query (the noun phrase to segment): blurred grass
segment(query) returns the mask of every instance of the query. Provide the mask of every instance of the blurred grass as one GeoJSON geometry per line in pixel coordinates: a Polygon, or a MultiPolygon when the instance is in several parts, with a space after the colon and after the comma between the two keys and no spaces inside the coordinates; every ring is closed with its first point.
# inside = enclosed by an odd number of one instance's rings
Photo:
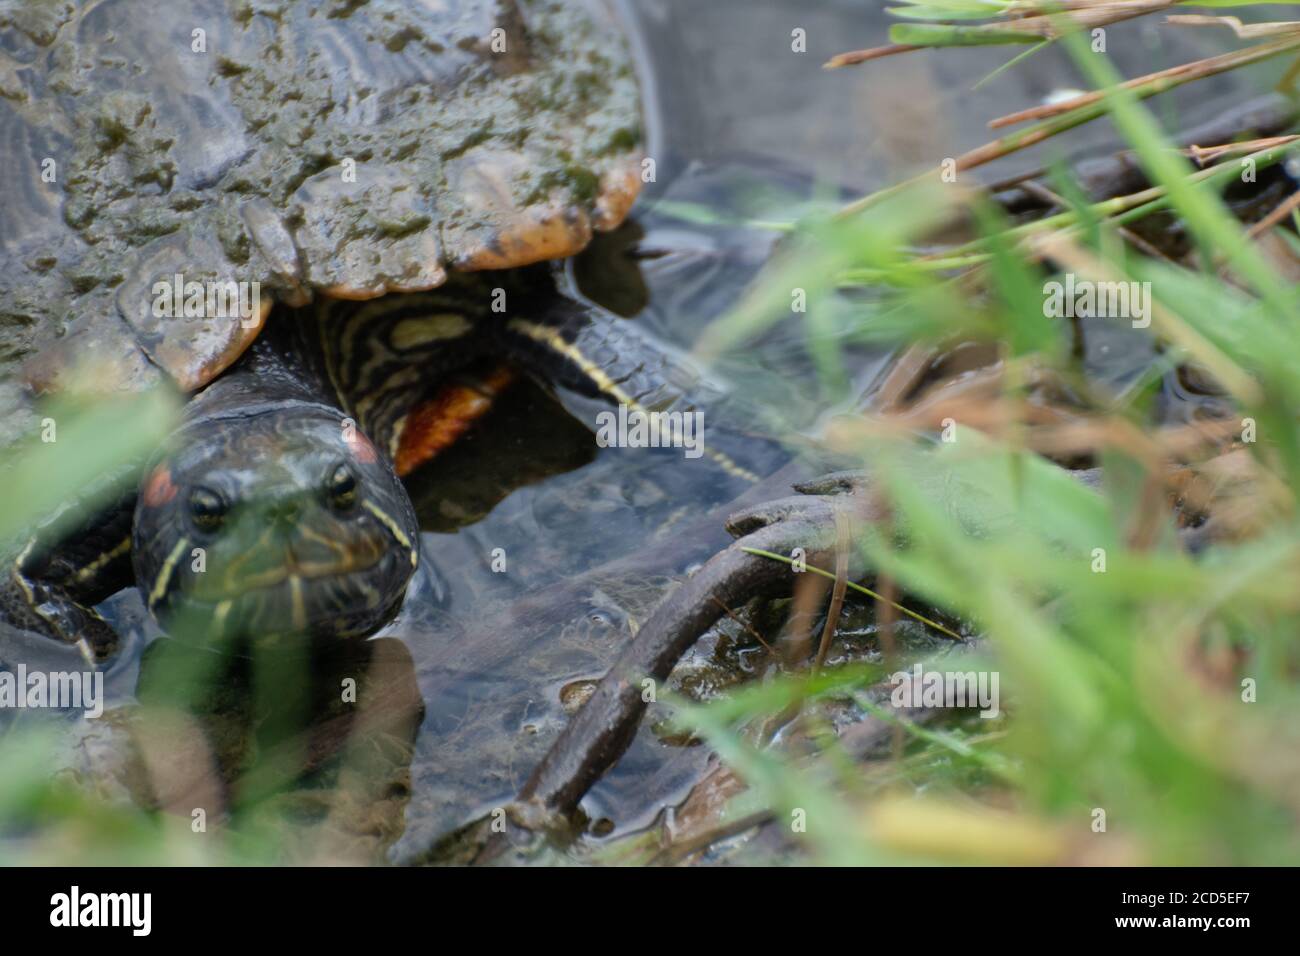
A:
{"type": "MultiPolygon", "coordinates": [[[[775,746],[754,729],[781,716],[817,723],[827,699],[858,704],[860,719],[894,720],[879,668],[809,679],[796,671],[707,705],[674,700],[677,721],[702,736],[745,781],[744,814],[766,805],[775,826],[817,863],[938,862],[1014,863],[1293,864],[1300,862],[1300,567],[1300,424],[1300,306],[1295,282],[1277,271],[1224,203],[1219,191],[1241,172],[1236,157],[1216,173],[1198,173],[1169,143],[1138,97],[1076,31],[1058,37],[1101,98],[1086,112],[1111,117],[1155,185],[1148,195],[1088,205],[1077,187],[1056,185],[1070,206],[1044,221],[1014,227],[975,191],[928,173],[847,207],[842,215],[802,223],[764,278],[705,338],[707,352],[742,347],[776,323],[802,320],[789,309],[792,287],[808,289],[808,315],[850,312],[855,323],[842,339],[934,346],[970,338],[997,343],[1005,368],[996,402],[1010,411],[1010,422],[985,434],[960,424],[956,442],[923,444],[895,428],[849,427],[830,432],[831,443],[869,469],[901,535],[882,528],[859,541],[872,568],[907,593],[972,623],[982,636],[975,656],[1000,673],[1005,716],[994,721],[898,722],[907,738],[845,780],[836,735],[811,735],[798,746],[775,746]],[[1231,416],[1259,427],[1256,442],[1204,442],[1189,453],[1165,452],[1166,436],[1143,394],[1121,404],[1083,389],[1093,439],[1088,451],[1106,475],[1098,490],[1086,487],[1034,451],[1024,369],[1044,369],[1077,384],[1082,376],[1065,321],[1044,318],[1044,293],[1054,265],[1093,279],[1149,281],[1160,312],[1150,329],[1170,362],[1198,359],[1236,400],[1231,416]],[[1245,449],[1252,483],[1244,497],[1255,521],[1192,558],[1181,548],[1163,502],[1168,470],[1205,463],[1229,448],[1245,449]],[[1121,232],[1156,197],[1193,234],[1198,254],[1179,264],[1134,255],[1121,232]],[[980,237],[947,253],[931,253],[927,238],[936,223],[963,218],[977,222],[980,237]],[[804,833],[787,822],[799,808],[807,813],[804,833]],[[1105,549],[1105,572],[1094,571],[1094,549],[1105,549]],[[1093,830],[1096,810],[1105,810],[1106,831],[1093,830]],[[1258,699],[1245,701],[1244,681],[1253,681],[1258,699]],[[846,311],[843,293],[862,293],[846,311]]],[[[954,21],[991,16],[1003,4],[953,0],[903,8],[904,16],[954,21]]],[[[888,672],[920,660],[930,669],[969,671],[977,666],[961,649],[887,656],[888,672]]],[[[986,42],[990,35],[951,24],[895,31],[895,42],[986,42]]],[[[1258,158],[1274,163],[1296,153],[1286,145],[1258,158]]]]}
{"type": "MultiPolygon", "coordinates": [[[[1247,446],[1257,482],[1278,492],[1251,496],[1259,518],[1250,535],[1214,544],[1194,560],[1179,549],[1171,522],[1161,517],[1153,534],[1134,536],[1151,511],[1143,492],[1169,464],[1140,389],[1127,403],[1095,402],[1099,438],[1093,452],[1108,474],[1100,489],[1086,488],[1029,448],[1026,421],[989,436],[963,426],[954,444],[923,445],[885,429],[836,431],[835,447],[870,467],[903,535],[883,529],[860,542],[873,567],[909,593],[979,626],[978,649],[923,656],[935,669],[993,667],[1002,673],[1004,718],[919,725],[881,706],[880,681],[918,656],[771,679],[706,705],[671,699],[679,721],[705,738],[750,787],[735,812],[765,811],[818,862],[840,864],[923,862],[1253,864],[1300,862],[1300,588],[1300,533],[1295,504],[1300,491],[1300,328],[1295,287],[1263,259],[1218,195],[1239,162],[1199,174],[1171,148],[1138,99],[1143,91],[1123,90],[1107,62],[1066,30],[1061,39],[1103,99],[1040,125],[1046,133],[1110,114],[1156,184],[1148,194],[1091,204],[1062,186],[1071,207],[1038,224],[1011,226],[972,192],[929,175],[836,214],[763,225],[791,233],[785,252],[747,298],[700,341],[702,354],[723,352],[781,322],[805,321],[821,377],[846,382],[837,342],[941,343],[965,337],[1000,343],[1009,368],[1045,367],[1074,382],[1080,377],[1065,324],[1043,316],[1044,241],[1052,255],[1151,284],[1164,315],[1150,330],[1164,341],[1168,360],[1196,357],[1237,397],[1239,415],[1257,421],[1260,440],[1247,446]],[[1119,229],[1166,207],[1188,225],[1202,252],[1196,269],[1140,258],[1126,251],[1119,229]],[[819,704],[848,703],[899,734],[891,755],[866,767],[845,749],[819,704]],[[975,241],[927,259],[927,235],[954,214],[972,214],[983,232],[975,241]],[[807,719],[798,750],[771,746],[757,725],[798,709],[807,719]],[[808,295],[807,313],[791,314],[793,289],[808,295]],[[1242,702],[1241,680],[1257,684],[1258,701],[1242,702]],[[1118,440],[1136,431],[1157,453],[1118,440]],[[1096,548],[1106,549],[1106,572],[1091,570],[1096,548]],[[1106,832],[1091,828],[1097,808],[1106,810],[1106,832]],[[970,272],[983,282],[978,297],[965,281],[970,272]],[[846,307],[843,290],[861,293],[846,307]]],[[[99,800],[49,773],[59,736],[49,728],[12,727],[0,734],[0,862],[270,862],[277,859],[276,828],[249,806],[250,827],[234,840],[192,840],[188,821],[99,800]]],[[[95,487],[158,443],[176,412],[173,401],[152,397],[58,409],[59,442],[32,446],[5,464],[6,497],[0,502],[0,550],[83,489],[95,487]]],[[[898,33],[909,42],[1039,42],[1041,37],[940,26],[898,33]]],[[[982,18],[1007,5],[971,0],[937,0],[903,9],[913,20],[982,18]]],[[[1024,411],[1025,381],[1009,373],[999,400],[1024,411]]],[[[210,679],[197,664],[178,681],[181,695],[199,695],[210,679]]],[[[1260,169],[1295,153],[1279,147],[1256,154],[1260,169]]],[[[264,789],[275,791],[289,771],[271,766],[264,789]]],[[[1023,130],[988,152],[1000,156],[1025,139],[1023,130]]]]}
{"type": "Polygon", "coordinates": [[[156,448],[170,429],[176,414],[177,401],[158,391],[107,400],[94,400],[72,396],[53,401],[43,409],[41,417],[44,435],[35,435],[5,450],[3,474],[6,494],[0,504],[0,550],[29,529],[34,521],[53,518],[68,501],[80,501],[84,513],[120,493],[129,478],[120,472],[156,448]]]}
{"type": "MultiPolygon", "coordinates": [[[[0,500],[0,554],[12,557],[34,525],[49,521],[53,534],[122,493],[133,479],[132,468],[164,439],[175,422],[179,404],[174,396],[155,390],[118,398],[65,396],[41,407],[38,423],[43,432],[3,450],[3,479],[7,494],[0,500]]],[[[54,771],[59,754],[66,752],[65,726],[57,718],[39,719],[29,711],[0,726],[0,864],[181,862],[195,859],[193,852],[183,853],[173,842],[173,827],[145,812],[124,804],[106,803],[54,771]]]]}
{"type": "MultiPolygon", "coordinates": [[[[206,641],[207,620],[181,620],[150,663],[151,700],[109,700],[103,719],[83,721],[55,712],[0,710],[0,865],[261,865],[313,858],[312,825],[328,818],[309,779],[295,798],[280,799],[298,784],[308,763],[302,729],[310,670],[299,657],[256,651],[251,664],[253,691],[247,696],[228,686],[231,647],[206,641]],[[209,775],[167,812],[160,812],[150,791],[160,779],[177,783],[176,766],[209,775]],[[223,713],[249,708],[256,724],[232,737],[222,724],[206,719],[214,700],[223,713]],[[228,795],[210,788],[222,775],[216,765],[241,760],[228,795]],[[204,810],[203,827],[194,827],[193,809],[204,810]]],[[[67,395],[42,405],[33,419],[41,433],[5,449],[0,476],[8,493],[0,502],[0,554],[11,560],[37,525],[55,537],[138,483],[141,463],[164,441],[178,420],[180,400],[167,390],[123,396],[67,395]]],[[[49,670],[84,670],[75,654],[58,655],[58,646],[42,647],[45,638],[30,634],[9,644],[20,656],[28,648],[49,670]]],[[[0,660],[7,669],[31,661],[0,660]]]]}

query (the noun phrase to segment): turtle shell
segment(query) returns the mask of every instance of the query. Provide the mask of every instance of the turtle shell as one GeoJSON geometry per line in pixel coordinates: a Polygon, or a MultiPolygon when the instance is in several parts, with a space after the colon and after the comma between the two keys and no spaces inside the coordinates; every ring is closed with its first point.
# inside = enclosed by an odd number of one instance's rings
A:
{"type": "Polygon", "coordinates": [[[167,376],[186,391],[203,385],[232,363],[255,337],[273,300],[299,305],[317,294],[357,299],[438,286],[454,270],[502,269],[577,253],[593,234],[619,224],[638,192],[640,119],[636,79],[626,47],[607,10],[580,0],[22,0],[0,0],[0,348],[0,381],[12,383],[22,362],[26,387],[57,389],[82,372],[68,358],[93,356],[113,387],[134,389],[167,376]],[[256,292],[260,308],[239,311],[186,306],[194,281],[207,290],[232,281],[256,292]]]}

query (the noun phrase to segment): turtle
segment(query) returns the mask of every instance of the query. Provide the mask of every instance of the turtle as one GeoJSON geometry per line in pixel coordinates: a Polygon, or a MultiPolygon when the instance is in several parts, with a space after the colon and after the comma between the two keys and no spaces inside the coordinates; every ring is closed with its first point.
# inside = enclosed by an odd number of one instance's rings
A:
{"type": "Polygon", "coordinates": [[[639,408],[678,400],[651,340],[622,319],[562,294],[551,266],[624,221],[643,183],[642,115],[635,68],[615,19],[581,0],[53,0],[0,2],[0,149],[9,171],[0,187],[0,391],[8,440],[30,430],[38,398],[83,384],[88,377],[113,392],[172,386],[189,398],[179,427],[118,501],[53,542],[36,533],[11,558],[0,591],[0,620],[76,645],[97,662],[112,653],[116,636],[92,606],[132,579],[163,626],[187,614],[217,633],[366,637],[392,618],[420,561],[418,523],[401,479],[466,430],[515,372],[489,358],[508,358],[555,381],[639,408]]]}

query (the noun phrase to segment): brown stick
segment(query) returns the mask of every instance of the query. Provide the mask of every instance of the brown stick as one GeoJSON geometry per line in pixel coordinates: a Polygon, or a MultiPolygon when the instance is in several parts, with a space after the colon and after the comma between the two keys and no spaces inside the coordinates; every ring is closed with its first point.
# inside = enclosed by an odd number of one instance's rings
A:
{"type": "MultiPolygon", "coordinates": [[[[599,684],[593,695],[570,721],[519,793],[515,817],[528,826],[541,826],[555,814],[570,814],[592,784],[621,757],[635,734],[648,703],[645,680],[663,683],[682,654],[723,614],[720,605],[733,605],[789,585],[789,566],[744,552],[738,542],[716,555],[661,603],[599,684]]],[[[780,549],[800,530],[783,524],[763,528],[740,540],[750,547],[780,549]]],[[[806,530],[810,540],[819,532],[810,525],[806,530]]],[[[826,547],[816,553],[826,557],[826,547]]]]}
{"type": "MultiPolygon", "coordinates": [[[[1256,46],[1180,65],[1125,81],[1120,87],[1132,90],[1149,83],[1160,84],[1151,93],[1162,92],[1174,86],[1215,75],[1277,55],[1295,47],[1300,40],[1291,35],[1263,43],[1256,46]],[[1160,81],[1173,81],[1166,85],[1160,81]]],[[[988,123],[989,128],[997,129],[1027,121],[1051,118],[1100,101],[1105,95],[1105,91],[1093,91],[1061,102],[1030,108],[997,118],[988,123]]]]}
{"type": "Polygon", "coordinates": [[[1253,225],[1248,232],[1248,237],[1254,239],[1262,233],[1280,222],[1295,209],[1300,206],[1300,192],[1295,192],[1261,220],[1253,225]]]}
{"type": "Polygon", "coordinates": [[[823,69],[835,69],[897,54],[904,53],[927,48],[919,46],[895,44],[856,51],[842,53],[834,56],[823,65],[823,69]]]}
{"type": "Polygon", "coordinates": [[[849,552],[851,544],[847,519],[839,512],[835,512],[836,538],[836,570],[832,593],[816,657],[813,666],[813,674],[820,672],[830,648],[843,606],[847,584],[849,552]]]}

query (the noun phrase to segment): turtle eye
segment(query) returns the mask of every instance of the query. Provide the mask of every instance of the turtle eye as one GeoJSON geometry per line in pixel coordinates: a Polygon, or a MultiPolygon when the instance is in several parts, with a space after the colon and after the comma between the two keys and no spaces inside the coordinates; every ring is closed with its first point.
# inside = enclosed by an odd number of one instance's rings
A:
{"type": "Polygon", "coordinates": [[[357,478],[350,466],[345,463],[337,466],[329,476],[326,488],[330,505],[337,510],[344,511],[351,509],[356,503],[357,497],[357,478]]]}
{"type": "Polygon", "coordinates": [[[198,487],[191,491],[189,499],[189,508],[192,521],[199,530],[210,533],[219,529],[223,523],[227,509],[226,503],[220,495],[206,488],[198,487]]]}

